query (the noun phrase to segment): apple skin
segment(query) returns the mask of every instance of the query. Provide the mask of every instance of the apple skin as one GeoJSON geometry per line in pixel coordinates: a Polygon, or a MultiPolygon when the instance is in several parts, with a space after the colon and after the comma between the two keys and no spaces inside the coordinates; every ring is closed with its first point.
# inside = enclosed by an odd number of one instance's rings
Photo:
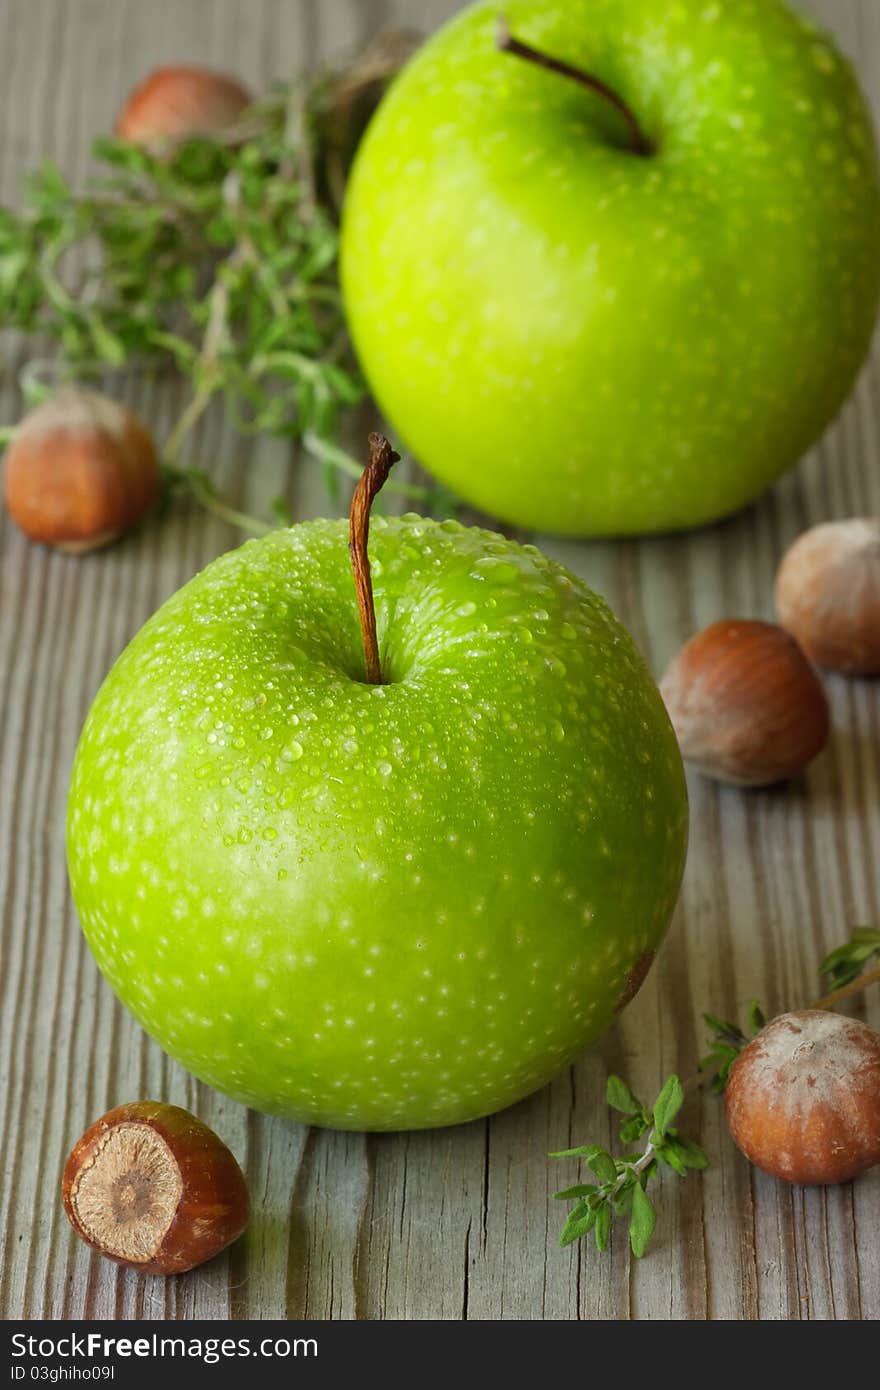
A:
{"type": "Polygon", "coordinates": [[[695,526],[724,516],[754,499],[819,437],[846,398],[868,349],[880,288],[880,196],[873,130],[850,66],[821,32],[779,0],[554,0],[510,0],[501,6],[514,35],[604,79],[627,100],[656,150],[647,158],[628,152],[622,120],[609,104],[572,82],[493,49],[498,0],[465,10],[427,42],[391,87],[366,133],[353,170],[345,205],[341,267],[346,308],[357,351],[375,396],[396,430],[423,465],[481,510],[522,527],[572,535],[636,534],[695,526]]]}
{"type": "Polygon", "coordinates": [[[68,862],[75,903],[99,967],[128,1008],[161,1045],[201,1079],[253,1107],[336,1128],[420,1128],[460,1122],[508,1105],[545,1083],[603,1031],[639,981],[667,927],[678,893],[687,839],[687,801],[680,753],[656,686],[629,637],[600,598],[540,552],[479,530],[409,517],[372,523],[370,549],[385,686],[362,684],[363,657],[344,522],[317,520],[247,544],[210,565],[160,608],[113,666],[89,714],[76,755],[68,811],[68,862]]]}

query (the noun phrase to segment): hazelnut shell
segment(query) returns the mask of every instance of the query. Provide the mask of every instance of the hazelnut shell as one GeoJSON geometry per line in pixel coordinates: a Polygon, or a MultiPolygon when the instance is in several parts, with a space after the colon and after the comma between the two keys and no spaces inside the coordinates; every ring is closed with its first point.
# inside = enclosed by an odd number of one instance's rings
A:
{"type": "Polygon", "coordinates": [[[794,639],[775,624],[754,620],[726,619],[714,623],[690,640],[672,661],[659,686],[685,760],[707,776],[742,786],[769,785],[794,776],[822,750],[828,739],[830,724],[828,705],[819,680],[794,639]]]}
{"type": "Polygon", "coordinates": [[[734,1142],[754,1165],[774,1176],[796,1184],[829,1184],[845,1182],[880,1162],[880,1033],[856,1020],[822,1010],[806,1010],[776,1017],[746,1046],[732,1066],[725,1094],[726,1117],[734,1142]]]}
{"type": "Polygon", "coordinates": [[[115,123],[115,134],[131,143],[157,148],[194,137],[216,134],[233,126],[252,99],[247,89],[233,77],[200,67],[177,65],[158,68],[151,73],[132,91],[115,123]]]}
{"type": "Polygon", "coordinates": [[[880,520],[857,518],[813,527],[798,538],[783,557],[775,582],[775,609],[779,623],[794,636],[812,662],[821,667],[852,675],[880,675],[880,520]]]}
{"type": "Polygon", "coordinates": [[[4,491],[6,507],[19,528],[32,540],[72,552],[92,550],[111,541],[138,522],[155,502],[160,488],[160,469],[155,447],[146,426],[128,408],[102,394],[67,385],[23,418],[8,449],[5,461],[4,491]]]}

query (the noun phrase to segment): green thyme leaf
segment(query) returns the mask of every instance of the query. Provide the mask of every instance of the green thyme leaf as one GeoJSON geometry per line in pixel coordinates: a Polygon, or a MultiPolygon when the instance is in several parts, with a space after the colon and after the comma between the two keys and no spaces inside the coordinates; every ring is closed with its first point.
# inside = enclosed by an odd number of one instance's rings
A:
{"type": "Polygon", "coordinates": [[[684,1093],[680,1080],[675,1074],[668,1078],[656,1100],[653,1107],[654,1128],[658,1137],[662,1138],[681,1108],[684,1101],[684,1093]]]}
{"type": "Polygon", "coordinates": [[[642,1103],[636,1098],[623,1080],[618,1076],[613,1074],[608,1077],[606,1089],[607,1104],[614,1109],[626,1115],[630,1116],[642,1113],[643,1109],[642,1103]]]}
{"type": "Polygon", "coordinates": [[[553,1195],[556,1200],[566,1200],[590,1196],[598,1191],[598,1184],[578,1184],[557,1192],[553,1195]]]}
{"type": "Polygon", "coordinates": [[[581,1203],[571,1211],[559,1239],[560,1246],[564,1248],[587,1233],[595,1225],[597,1218],[597,1212],[589,1209],[585,1203],[581,1203]]]}
{"type": "Polygon", "coordinates": [[[598,1208],[595,1214],[596,1218],[594,1232],[597,1250],[602,1254],[607,1249],[610,1239],[613,1214],[611,1205],[605,1205],[598,1208]]]}
{"type": "Polygon", "coordinates": [[[710,1160],[701,1146],[694,1141],[675,1132],[673,1136],[667,1141],[671,1146],[685,1168],[693,1170],[704,1170],[710,1166],[710,1160]]]}
{"type": "Polygon", "coordinates": [[[761,1031],[766,1023],[766,1017],[760,1005],[757,1000],[751,1000],[749,1007],[748,1017],[750,1029],[753,1035],[761,1031]]]}
{"type": "Polygon", "coordinates": [[[600,1147],[594,1147],[589,1155],[585,1155],[588,1165],[598,1179],[603,1183],[612,1183],[616,1181],[618,1175],[618,1171],[614,1161],[610,1154],[600,1147]]]}
{"type": "Polygon", "coordinates": [[[627,1121],[619,1131],[621,1143],[628,1144],[634,1142],[640,1138],[651,1128],[651,1120],[645,1112],[627,1121]]]}
{"type": "Polygon", "coordinates": [[[653,1204],[640,1184],[636,1183],[633,1188],[632,1201],[632,1211],[629,1232],[631,1248],[635,1258],[642,1258],[653,1235],[656,1222],[656,1214],[653,1204]]]}
{"type": "Polygon", "coordinates": [[[875,958],[880,957],[880,931],[870,927],[864,926],[855,928],[850,940],[830,953],[820,965],[820,974],[828,979],[829,985],[834,989],[843,987],[853,982],[875,958]]]}

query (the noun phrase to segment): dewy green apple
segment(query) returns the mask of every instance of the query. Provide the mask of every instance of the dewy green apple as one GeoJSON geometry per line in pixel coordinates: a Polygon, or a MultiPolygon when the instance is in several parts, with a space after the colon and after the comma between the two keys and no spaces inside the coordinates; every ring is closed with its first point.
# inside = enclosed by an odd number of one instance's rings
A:
{"type": "Polygon", "coordinates": [[[528,528],[572,534],[628,534],[695,525],[723,516],[754,498],[815,441],[843,403],[868,348],[880,286],[880,197],[874,136],[853,72],[828,38],[781,0],[488,0],[462,12],[424,46],[393,85],[365,136],[349,184],[343,225],[342,276],[352,334],[373,390],[395,427],[424,465],[484,511],[528,528]],[[612,99],[495,42],[500,9],[515,40],[605,84],[612,99]]]}
{"type": "MultiPolygon", "coordinates": [[[[273,533],[215,561],[156,612],[112,668],[90,712],[76,756],[69,801],[69,868],[76,906],[99,965],[126,1005],[164,1047],[204,1081],[259,1108],[334,1127],[378,1129],[438,1126],[484,1115],[540,1087],[603,1031],[638,986],[665,931],[677,896],[686,846],[687,804],[680,753],[656,686],[630,639],[600,598],[540,552],[488,532],[411,516],[374,523],[370,544],[381,684],[368,683],[344,523],[319,519],[273,533]]],[[[353,509],[354,549],[377,478],[353,509]]]]}

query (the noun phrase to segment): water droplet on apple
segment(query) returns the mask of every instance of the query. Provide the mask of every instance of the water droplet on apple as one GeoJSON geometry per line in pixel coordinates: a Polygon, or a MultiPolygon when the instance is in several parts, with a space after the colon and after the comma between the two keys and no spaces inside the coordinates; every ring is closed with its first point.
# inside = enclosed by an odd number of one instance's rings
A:
{"type": "Polygon", "coordinates": [[[476,611],[476,604],[470,600],[458,606],[455,611],[458,616],[467,617],[473,615],[476,611]]]}
{"type": "Polygon", "coordinates": [[[518,572],[514,565],[504,560],[491,556],[485,556],[476,561],[470,577],[495,584],[508,583],[517,580],[518,572]]]}
{"type": "Polygon", "coordinates": [[[385,761],[377,763],[377,771],[381,776],[386,777],[392,773],[392,765],[385,761]]]}
{"type": "Polygon", "coordinates": [[[566,622],[561,625],[560,630],[560,634],[564,640],[572,641],[577,639],[577,633],[575,628],[570,624],[566,622]]]}
{"type": "Polygon", "coordinates": [[[267,841],[274,841],[277,837],[277,831],[274,827],[268,826],[262,830],[262,838],[267,841]]]}
{"type": "Polygon", "coordinates": [[[281,753],[281,757],[284,761],[289,762],[295,761],[302,757],[303,751],[302,745],[297,741],[293,739],[281,753]]]}

